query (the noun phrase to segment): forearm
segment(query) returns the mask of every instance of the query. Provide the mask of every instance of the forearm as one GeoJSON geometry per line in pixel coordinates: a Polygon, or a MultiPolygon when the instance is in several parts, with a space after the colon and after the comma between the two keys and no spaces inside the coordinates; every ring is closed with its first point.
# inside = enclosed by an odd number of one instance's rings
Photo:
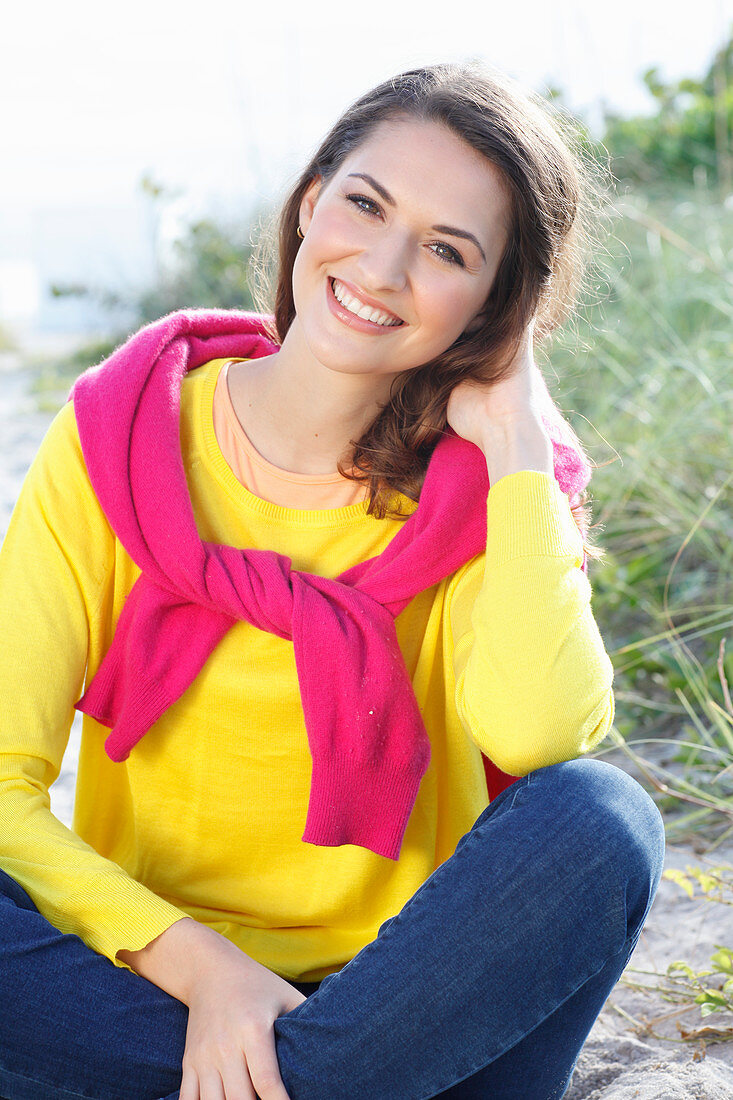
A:
{"type": "Polygon", "coordinates": [[[249,957],[221,934],[189,917],[176,922],[145,947],[138,951],[121,950],[116,953],[118,957],[135,971],[183,1003],[189,1005],[198,976],[216,967],[229,964],[234,957],[239,964],[249,957]]]}
{"type": "Polygon", "coordinates": [[[540,420],[529,417],[510,423],[488,421],[482,434],[481,448],[486,458],[490,485],[494,485],[499,479],[512,473],[529,469],[547,473],[554,476],[553,445],[540,420]]]}

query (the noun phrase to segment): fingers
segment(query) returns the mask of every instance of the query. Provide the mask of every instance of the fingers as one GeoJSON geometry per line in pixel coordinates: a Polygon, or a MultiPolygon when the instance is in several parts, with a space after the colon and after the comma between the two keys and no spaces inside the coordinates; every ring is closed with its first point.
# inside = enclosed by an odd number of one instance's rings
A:
{"type": "Polygon", "coordinates": [[[200,1083],[200,1100],[256,1100],[255,1093],[244,1063],[243,1058],[240,1064],[232,1062],[218,1070],[212,1070],[201,1076],[200,1083]]]}
{"type": "MultiPolygon", "coordinates": [[[[248,1071],[259,1100],[291,1100],[282,1081],[277,1057],[274,1031],[271,1024],[268,1028],[262,1027],[249,1034],[246,1046],[248,1071]]],[[[227,1095],[226,1100],[233,1100],[227,1095]]]]}
{"type": "MultiPolygon", "coordinates": [[[[201,1074],[199,1086],[200,1096],[200,1100],[225,1100],[230,1094],[225,1091],[224,1081],[217,1070],[211,1070],[201,1074]]],[[[231,1091],[232,1100],[238,1100],[241,1094],[242,1100],[252,1100],[253,1094],[250,1087],[250,1092],[240,1092],[231,1091]]]]}
{"type": "Polygon", "coordinates": [[[182,1081],[178,1096],[180,1100],[201,1100],[201,1096],[198,1076],[193,1069],[187,1069],[184,1064],[182,1081]]]}
{"type": "Polygon", "coordinates": [[[211,1068],[204,1071],[185,1070],[178,1100],[290,1100],[281,1078],[276,1052],[274,1032],[271,1028],[268,1035],[263,1029],[255,1035],[251,1032],[246,1045],[247,1054],[235,1055],[223,1061],[219,1068],[211,1068]]]}

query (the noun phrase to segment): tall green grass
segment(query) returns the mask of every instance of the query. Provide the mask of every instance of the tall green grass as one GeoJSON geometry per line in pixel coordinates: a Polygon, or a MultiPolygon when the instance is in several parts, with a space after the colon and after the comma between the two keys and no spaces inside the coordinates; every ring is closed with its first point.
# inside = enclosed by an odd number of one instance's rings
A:
{"type": "Polygon", "coordinates": [[[669,817],[668,830],[690,830],[719,838],[733,830],[733,712],[729,685],[733,683],[733,195],[725,203],[701,186],[682,191],[677,183],[674,189],[621,194],[615,201],[612,235],[604,255],[596,258],[603,277],[573,330],[564,332],[540,362],[553,395],[576,429],[596,467],[591,483],[596,539],[607,551],[605,561],[589,563],[594,613],[615,668],[616,717],[611,740],[633,756],[669,817]],[[655,761],[660,743],[666,744],[667,766],[655,761]]]}

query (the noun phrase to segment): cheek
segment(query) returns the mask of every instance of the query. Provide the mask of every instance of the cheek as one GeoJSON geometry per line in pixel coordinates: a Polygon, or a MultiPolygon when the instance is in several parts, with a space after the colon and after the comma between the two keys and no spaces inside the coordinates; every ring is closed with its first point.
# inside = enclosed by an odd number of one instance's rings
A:
{"type": "Polygon", "coordinates": [[[336,258],[344,252],[356,246],[361,237],[353,216],[350,217],[347,211],[332,208],[321,210],[311,223],[308,233],[311,251],[316,262],[336,258]]]}
{"type": "Polygon", "coordinates": [[[465,291],[452,284],[447,285],[447,281],[439,281],[425,298],[422,309],[423,316],[430,318],[430,327],[435,330],[437,339],[447,339],[450,344],[463,330],[475,311],[472,306],[465,291]]]}

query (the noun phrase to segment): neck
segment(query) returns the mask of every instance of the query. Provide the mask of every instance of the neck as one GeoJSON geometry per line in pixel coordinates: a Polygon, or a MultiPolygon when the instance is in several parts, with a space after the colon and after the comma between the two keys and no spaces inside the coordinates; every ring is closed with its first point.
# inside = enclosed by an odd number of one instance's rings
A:
{"type": "Polygon", "coordinates": [[[267,460],[282,469],[298,473],[328,475],[336,472],[339,459],[349,469],[352,463],[353,447],[350,440],[357,441],[388,399],[393,374],[358,374],[335,371],[325,366],[316,359],[306,344],[296,318],[279,350],[270,356],[232,364],[228,373],[230,395],[236,413],[254,447],[267,460]]]}

